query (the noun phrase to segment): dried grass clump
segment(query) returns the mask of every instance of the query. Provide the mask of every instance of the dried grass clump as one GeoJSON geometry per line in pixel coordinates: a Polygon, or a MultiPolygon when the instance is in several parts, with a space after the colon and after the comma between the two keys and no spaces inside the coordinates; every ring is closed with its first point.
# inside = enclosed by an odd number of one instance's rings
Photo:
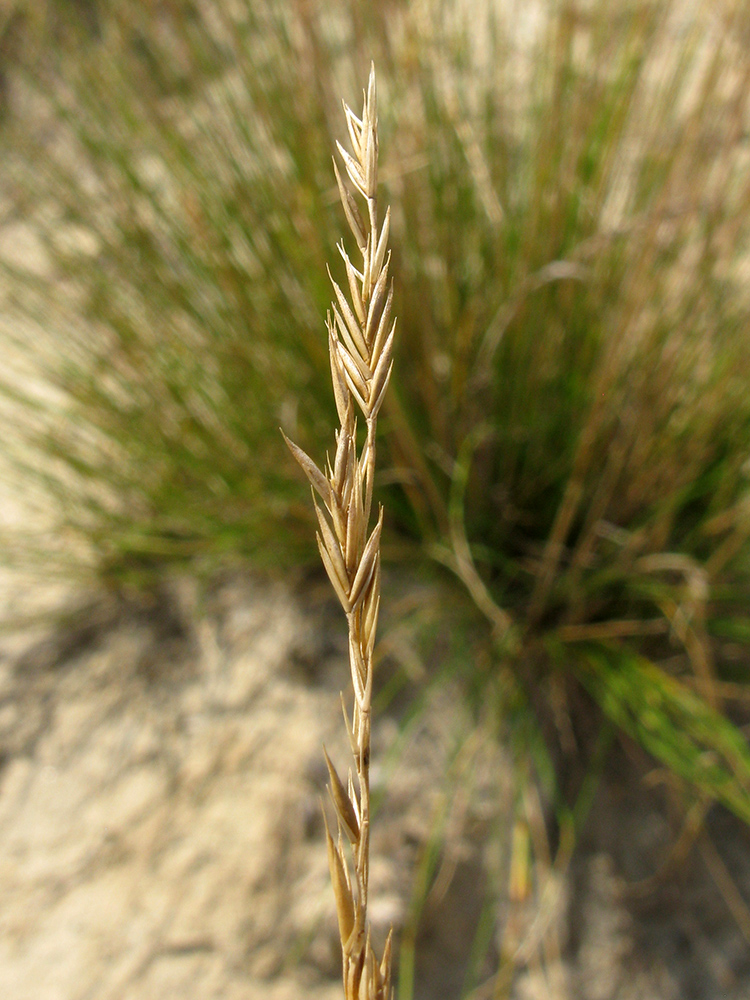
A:
{"type": "Polygon", "coordinates": [[[367,204],[365,219],[333,163],[344,212],[362,256],[361,271],[354,267],[342,243],[338,247],[344,262],[350,298],[331,277],[336,299],[327,317],[332,380],[339,421],[334,462],[327,460],[324,473],[300,447],[284,438],[310,481],[319,528],[317,540],[323,564],[347,617],[354,704],[350,723],[342,694],[342,705],[356,771],[356,788],[350,768],[346,786],[324,750],[330,778],[329,792],[337,815],[338,837],[335,843],[326,824],[328,858],[336,900],[343,957],[343,977],[346,1000],[384,1000],[391,997],[391,931],[379,963],[372,948],[367,917],[370,826],[369,768],[374,645],[380,600],[380,539],[384,511],[368,536],[373,491],[377,418],[391,374],[396,319],[391,322],[393,290],[389,275],[389,209],[379,227],[377,209],[378,142],[375,74],[372,66],[361,118],[344,106],[354,156],[337,143],[348,177],[367,204]],[[363,449],[358,450],[356,409],[361,412],[367,430],[363,449]],[[352,880],[343,835],[351,844],[354,873],[352,880]],[[314,498],[316,492],[325,509],[314,498]]]}

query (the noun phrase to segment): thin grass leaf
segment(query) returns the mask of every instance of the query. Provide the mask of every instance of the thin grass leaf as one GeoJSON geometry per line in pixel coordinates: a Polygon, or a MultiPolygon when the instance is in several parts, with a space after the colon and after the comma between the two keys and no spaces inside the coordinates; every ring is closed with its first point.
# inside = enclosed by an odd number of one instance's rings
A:
{"type": "Polygon", "coordinates": [[[744,737],[727,719],[688,688],[643,657],[624,649],[592,647],[581,649],[579,675],[584,685],[610,719],[642,745],[655,757],[711,799],[721,803],[746,823],[750,823],[750,750],[744,737]]]}

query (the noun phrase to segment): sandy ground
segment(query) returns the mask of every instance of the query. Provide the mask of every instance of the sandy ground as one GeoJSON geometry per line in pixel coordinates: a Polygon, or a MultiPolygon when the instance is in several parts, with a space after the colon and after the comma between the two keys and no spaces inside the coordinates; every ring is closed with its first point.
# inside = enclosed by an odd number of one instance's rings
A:
{"type": "MultiPolygon", "coordinates": [[[[18,635],[0,647],[0,995],[15,1000],[182,1000],[339,997],[336,923],[326,864],[318,802],[324,783],[321,743],[344,766],[346,759],[337,695],[346,673],[342,629],[330,604],[312,605],[278,584],[237,579],[216,586],[204,597],[185,583],[149,609],[94,602],[66,628],[18,635]]],[[[490,945],[484,973],[492,974],[500,948],[517,947],[520,967],[509,995],[520,1000],[678,1000],[740,1000],[750,995],[750,950],[706,870],[694,860],[643,899],[626,886],[654,870],[671,834],[656,801],[628,774],[615,769],[601,790],[579,852],[565,875],[546,884],[555,891],[514,910],[500,895],[493,906],[501,932],[490,945]]],[[[446,835],[435,878],[440,885],[423,909],[417,943],[415,996],[421,1000],[459,997],[487,884],[505,884],[513,780],[506,752],[479,735],[455,690],[443,684],[430,695],[401,743],[404,719],[390,710],[379,717],[374,730],[374,789],[386,793],[376,819],[372,861],[373,925],[380,938],[391,920],[399,931],[408,920],[421,860],[442,816],[446,835]]],[[[723,813],[711,826],[745,901],[750,897],[748,836],[723,813]]]]}
{"type": "MultiPolygon", "coordinates": [[[[189,585],[162,607],[127,611],[98,605],[65,631],[30,637],[26,649],[17,635],[0,673],[0,741],[3,763],[0,790],[0,995],[23,1000],[103,998],[338,997],[336,924],[317,802],[323,787],[322,743],[345,761],[336,687],[343,674],[341,651],[284,588],[234,583],[218,589],[200,610],[189,585]]],[[[371,919],[381,938],[390,922],[401,923],[408,897],[405,861],[429,835],[429,817],[447,751],[446,734],[457,722],[444,696],[424,721],[411,749],[424,757],[420,768],[402,770],[374,846],[371,919]]],[[[375,729],[375,748],[393,743],[398,729],[386,716],[375,729]]],[[[373,786],[378,791],[381,771],[375,767],[373,786]]]]}
{"type": "Polygon", "coordinates": [[[0,726],[4,763],[0,796],[0,896],[0,995],[24,1000],[125,997],[332,997],[335,950],[324,857],[309,835],[317,794],[310,772],[323,736],[336,745],[327,693],[302,685],[292,666],[310,637],[300,613],[284,592],[256,592],[187,632],[183,623],[159,610],[119,619],[106,610],[100,623],[84,622],[61,643],[48,635],[3,666],[0,726]],[[310,968],[278,977],[304,945],[310,968]]]}

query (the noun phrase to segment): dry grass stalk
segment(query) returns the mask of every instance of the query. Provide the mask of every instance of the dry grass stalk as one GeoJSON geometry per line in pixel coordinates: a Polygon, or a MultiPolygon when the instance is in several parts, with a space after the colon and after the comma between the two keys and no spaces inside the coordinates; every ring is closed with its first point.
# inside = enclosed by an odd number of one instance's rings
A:
{"type": "Polygon", "coordinates": [[[333,161],[344,212],[363,259],[360,270],[353,265],[342,243],[338,246],[345,266],[349,295],[331,278],[335,299],[327,318],[333,387],[340,425],[336,435],[335,457],[321,470],[306,453],[286,438],[288,446],[310,481],[320,530],[317,537],[321,558],[348,620],[350,664],[354,695],[351,722],[341,696],[356,772],[356,784],[350,770],[345,784],[325,753],[330,779],[329,791],[337,816],[338,834],[335,842],[326,823],[328,855],[337,908],[343,959],[343,977],[346,1000],[391,1000],[391,934],[387,940],[381,961],[376,960],[367,923],[370,823],[369,775],[373,654],[380,599],[380,535],[384,516],[381,508],[376,525],[368,535],[372,503],[377,417],[391,375],[395,320],[391,324],[392,284],[389,280],[389,210],[379,227],[377,208],[378,142],[375,75],[372,67],[361,118],[344,105],[353,156],[337,143],[349,179],[366,204],[366,215],[362,213],[333,161]],[[357,446],[357,409],[366,425],[366,439],[360,453],[357,446]],[[353,866],[348,863],[343,837],[350,841],[353,866]]]}

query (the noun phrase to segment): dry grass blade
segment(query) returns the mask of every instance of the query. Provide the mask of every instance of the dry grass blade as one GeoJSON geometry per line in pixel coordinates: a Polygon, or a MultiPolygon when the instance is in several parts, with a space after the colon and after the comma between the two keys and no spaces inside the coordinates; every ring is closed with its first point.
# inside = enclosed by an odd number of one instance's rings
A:
{"type": "Polygon", "coordinates": [[[391,1000],[391,935],[379,963],[371,946],[367,914],[369,861],[370,797],[369,785],[370,729],[374,643],[380,599],[380,540],[384,511],[368,536],[372,499],[377,415],[390,377],[395,321],[391,325],[392,287],[388,281],[389,253],[387,249],[390,213],[378,229],[376,188],[378,143],[375,75],[372,67],[361,119],[344,105],[353,156],[337,143],[347,174],[366,203],[366,224],[352,194],[347,190],[334,160],[334,169],[344,212],[363,258],[361,269],[355,268],[342,245],[338,246],[345,266],[350,301],[330,274],[335,300],[327,320],[333,386],[339,420],[333,469],[328,461],[325,476],[309,456],[286,438],[289,448],[325,505],[325,511],[313,499],[320,529],[317,537],[321,558],[348,620],[351,676],[355,695],[350,721],[345,706],[344,715],[355,764],[356,784],[350,774],[347,789],[324,749],[330,780],[329,791],[337,816],[339,835],[337,844],[326,827],[328,857],[336,901],[342,950],[345,1000],[391,1000]],[[357,452],[355,406],[361,411],[366,425],[366,442],[357,452]],[[351,845],[353,878],[350,873],[341,833],[343,829],[351,845]]]}

